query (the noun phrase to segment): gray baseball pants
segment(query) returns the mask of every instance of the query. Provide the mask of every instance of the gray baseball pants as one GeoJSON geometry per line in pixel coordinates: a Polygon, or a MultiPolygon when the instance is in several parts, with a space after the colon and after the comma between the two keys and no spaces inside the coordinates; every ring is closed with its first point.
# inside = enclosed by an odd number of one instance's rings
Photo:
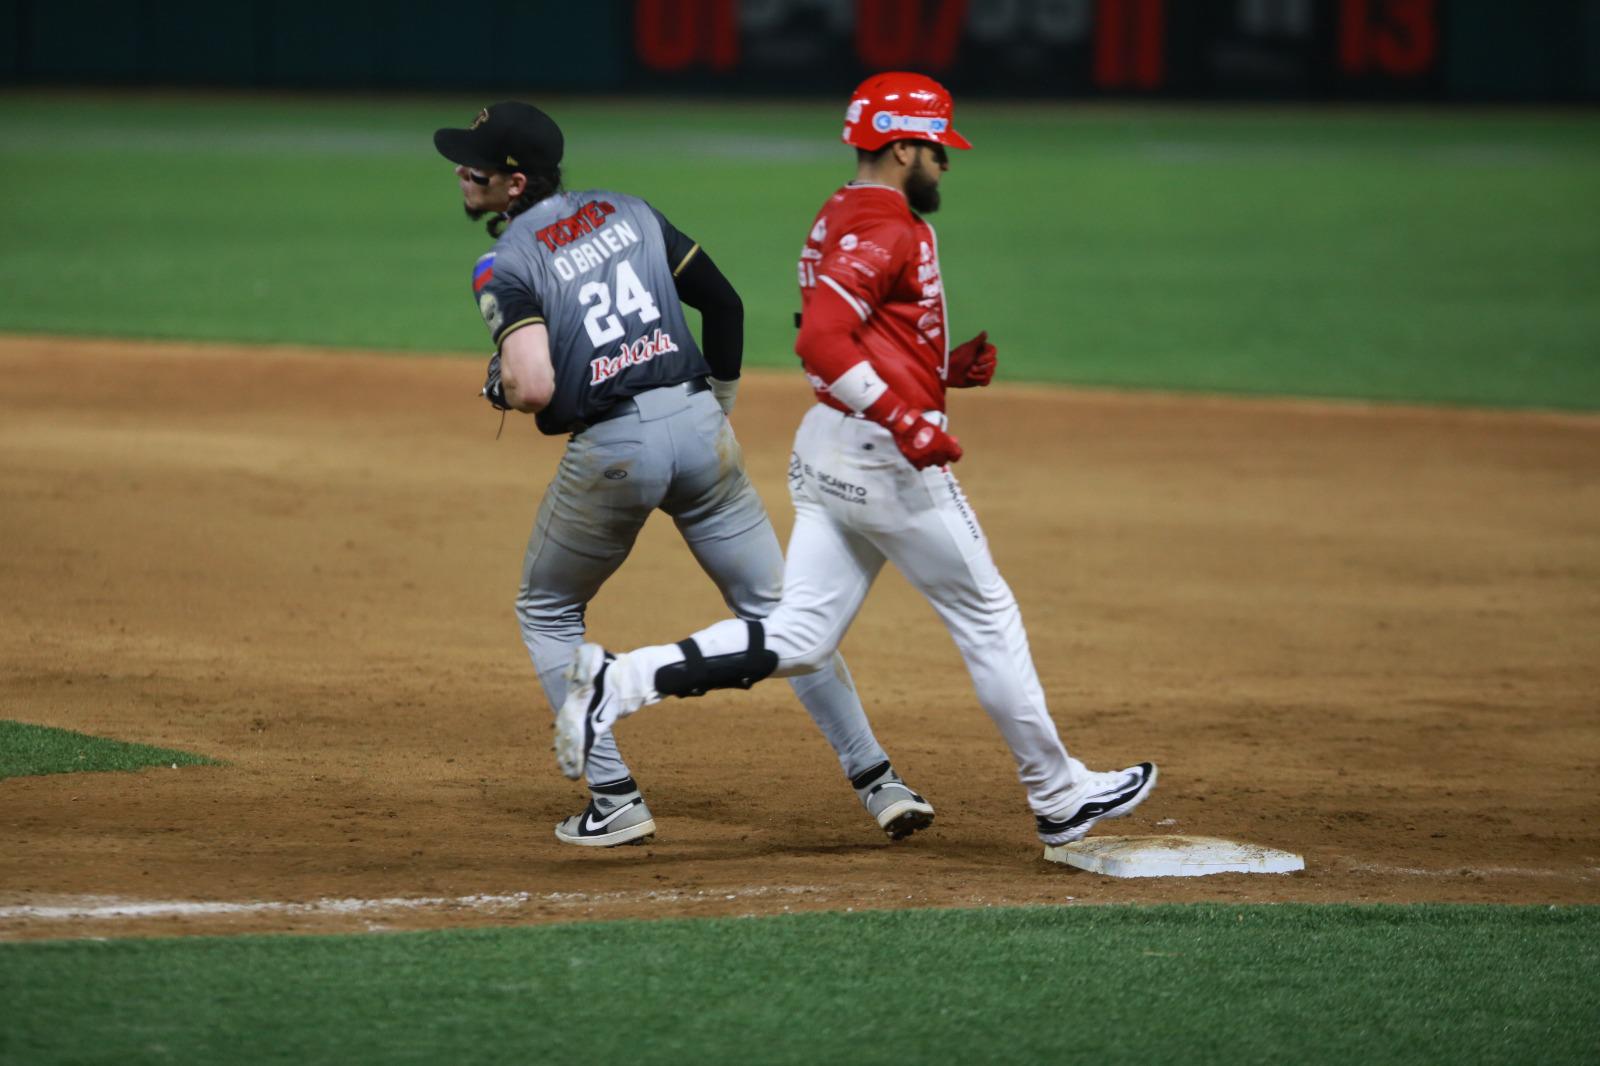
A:
{"type": "MultiPolygon", "coordinates": [[[[657,508],[671,516],[696,560],[718,588],[731,611],[741,619],[763,619],[781,600],[784,564],[780,547],[762,503],[745,474],[741,451],[732,427],[709,391],[687,395],[681,386],[652,390],[634,398],[635,411],[590,427],[571,439],[541,505],[525,554],[516,611],[524,641],[553,712],[565,699],[567,666],[584,637],[586,605],[627,557],[644,522],[657,508]]],[[[842,657],[835,654],[817,669],[790,677],[791,686],[836,753],[847,778],[888,759],[871,730],[842,657]]],[[[590,785],[617,781],[631,774],[610,733],[597,742],[586,763],[590,785]]]]}

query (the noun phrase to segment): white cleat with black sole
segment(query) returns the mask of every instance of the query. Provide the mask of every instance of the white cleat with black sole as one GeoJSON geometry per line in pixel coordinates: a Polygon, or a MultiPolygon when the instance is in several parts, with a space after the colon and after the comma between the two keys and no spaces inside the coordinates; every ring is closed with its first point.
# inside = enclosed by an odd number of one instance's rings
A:
{"type": "Polygon", "coordinates": [[[598,738],[609,732],[617,717],[620,702],[606,690],[605,672],[615,657],[598,645],[585,643],[580,646],[567,672],[567,695],[556,715],[554,746],[558,766],[565,777],[575,780],[582,775],[589,754],[598,738]]]}
{"type": "Polygon", "coordinates": [[[1038,834],[1047,846],[1061,845],[1081,840],[1098,822],[1125,816],[1139,806],[1157,784],[1158,772],[1154,764],[1146,762],[1123,770],[1091,774],[1081,783],[1071,804],[1052,817],[1036,816],[1038,834]]]}
{"type": "Polygon", "coordinates": [[[854,777],[851,783],[864,807],[891,840],[900,840],[930,826],[934,818],[934,807],[902,781],[889,763],[883,762],[854,777]]]}
{"type": "Polygon", "coordinates": [[[610,784],[591,786],[591,800],[585,811],[564,820],[555,827],[555,837],[563,843],[588,847],[611,847],[628,844],[642,844],[655,834],[656,825],[633,779],[629,777],[610,784]]]}

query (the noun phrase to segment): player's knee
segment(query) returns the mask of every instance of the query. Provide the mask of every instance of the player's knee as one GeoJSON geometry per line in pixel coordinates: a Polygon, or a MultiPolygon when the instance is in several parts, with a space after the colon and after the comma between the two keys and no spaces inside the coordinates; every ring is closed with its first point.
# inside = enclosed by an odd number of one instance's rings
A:
{"type": "Polygon", "coordinates": [[[781,599],[782,588],[781,583],[767,584],[745,585],[729,588],[725,595],[725,603],[737,617],[744,620],[757,620],[764,619],[776,609],[781,599]]]}
{"type": "Polygon", "coordinates": [[[783,672],[789,676],[816,672],[828,666],[831,660],[832,650],[828,645],[816,644],[796,648],[794,654],[783,657],[783,672]]]}
{"type": "Polygon", "coordinates": [[[717,577],[724,601],[736,617],[745,620],[763,619],[778,607],[783,592],[783,573],[782,558],[776,549],[776,542],[772,541],[773,557],[770,561],[763,561],[754,550],[757,545],[745,540],[750,549],[742,554],[742,565],[736,568],[721,567],[717,577]]]}
{"type": "Polygon", "coordinates": [[[813,673],[830,666],[835,649],[832,645],[816,644],[803,649],[785,664],[785,671],[792,674],[803,673],[813,673]]]}
{"type": "Polygon", "coordinates": [[[785,675],[808,673],[828,667],[837,649],[837,641],[830,638],[822,619],[808,612],[795,610],[781,605],[764,621],[768,645],[779,655],[785,675]]]}
{"type": "Polygon", "coordinates": [[[583,610],[581,606],[568,606],[549,603],[528,595],[519,595],[513,607],[519,626],[525,637],[544,636],[566,636],[572,633],[583,634],[583,610]]]}
{"type": "Polygon", "coordinates": [[[780,583],[758,586],[749,591],[746,604],[742,607],[742,614],[747,618],[766,619],[781,603],[782,587],[780,583]]]}
{"type": "Polygon", "coordinates": [[[519,595],[514,604],[514,611],[519,625],[525,633],[540,629],[549,616],[547,612],[543,610],[527,597],[519,595]]]}

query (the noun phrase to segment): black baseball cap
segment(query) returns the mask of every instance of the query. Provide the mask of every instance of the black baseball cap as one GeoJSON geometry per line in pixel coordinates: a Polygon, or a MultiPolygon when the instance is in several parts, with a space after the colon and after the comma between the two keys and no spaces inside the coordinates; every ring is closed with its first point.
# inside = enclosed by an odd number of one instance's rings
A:
{"type": "Polygon", "coordinates": [[[564,138],[558,125],[541,110],[526,103],[508,101],[493,104],[481,110],[467,129],[443,128],[434,133],[434,146],[447,160],[481,171],[535,171],[559,165],[563,155],[564,138]]]}

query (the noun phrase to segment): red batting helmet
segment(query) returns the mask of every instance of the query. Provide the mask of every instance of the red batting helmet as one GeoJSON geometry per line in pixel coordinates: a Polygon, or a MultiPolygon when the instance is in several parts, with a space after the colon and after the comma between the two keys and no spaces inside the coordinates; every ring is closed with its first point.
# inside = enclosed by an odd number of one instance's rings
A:
{"type": "Polygon", "coordinates": [[[970,142],[953,128],[953,103],[949,91],[929,77],[909,72],[886,72],[869,77],[855,90],[848,108],[841,138],[844,142],[869,151],[875,151],[896,140],[922,140],[962,149],[972,148],[970,142]]]}

